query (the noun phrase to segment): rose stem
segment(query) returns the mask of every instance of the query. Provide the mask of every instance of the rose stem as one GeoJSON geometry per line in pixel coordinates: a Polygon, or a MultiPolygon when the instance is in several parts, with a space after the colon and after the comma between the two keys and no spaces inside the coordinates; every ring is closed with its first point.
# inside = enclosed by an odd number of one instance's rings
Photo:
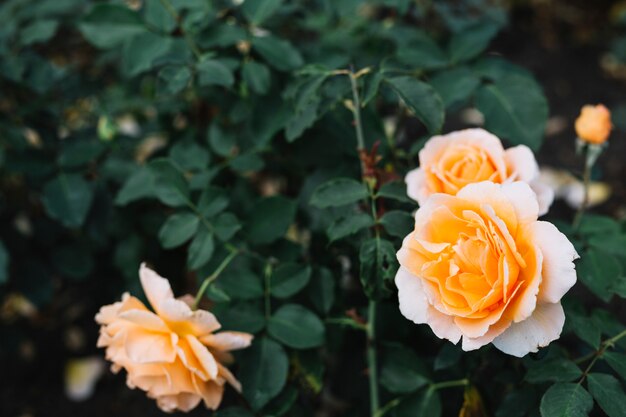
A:
{"type": "Polygon", "coordinates": [[[223,271],[230,263],[240,252],[237,250],[231,250],[229,254],[222,262],[213,273],[204,280],[201,286],[196,295],[192,308],[196,310],[204,294],[208,287],[212,282],[216,280],[223,271]]]}
{"type": "Polygon", "coordinates": [[[585,211],[589,203],[589,188],[590,184],[591,172],[593,164],[592,158],[588,155],[589,151],[588,147],[586,147],[585,154],[585,163],[583,177],[584,196],[581,204],[576,213],[573,223],[573,228],[576,230],[579,226],[585,211]]]}

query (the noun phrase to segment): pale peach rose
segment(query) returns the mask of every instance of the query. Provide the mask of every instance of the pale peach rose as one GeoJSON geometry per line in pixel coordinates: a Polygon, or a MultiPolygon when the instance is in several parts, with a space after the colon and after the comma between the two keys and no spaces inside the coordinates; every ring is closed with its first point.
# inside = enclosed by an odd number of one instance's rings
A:
{"type": "Polygon", "coordinates": [[[420,166],[408,173],[405,179],[407,186],[407,194],[421,205],[425,203],[428,197],[435,193],[455,194],[466,185],[483,181],[491,181],[495,183],[510,183],[516,181],[522,181],[528,183],[536,194],[539,202],[539,215],[546,214],[554,198],[552,190],[539,181],[539,169],[533,153],[527,146],[520,145],[505,150],[499,138],[482,129],[476,128],[453,132],[446,135],[431,137],[419,153],[420,166]]]}
{"type": "Polygon", "coordinates": [[[189,304],[181,299],[175,299],[168,281],[142,263],[139,273],[141,283],[154,312],[150,310],[138,299],[125,292],[121,301],[102,307],[95,319],[101,325],[98,347],[106,347],[106,358],[113,362],[112,371],[116,373],[123,369],[127,370],[127,385],[131,388],[139,388],[145,391],[150,398],[156,399],[158,405],[163,411],[172,412],[176,410],[189,411],[203,401],[206,407],[213,410],[217,409],[221,401],[226,381],[240,392],[240,384],[223,364],[233,361],[229,351],[249,346],[253,336],[246,333],[227,331],[213,333],[221,327],[213,313],[202,310],[192,310],[189,304]]]}
{"type": "Polygon", "coordinates": [[[467,351],[476,349],[491,342],[503,352],[520,357],[537,350],[559,337],[565,318],[560,299],[576,283],[576,274],[573,262],[578,256],[573,246],[563,234],[551,223],[538,220],[538,202],[531,188],[524,182],[501,184],[483,182],[467,185],[454,196],[447,194],[434,194],[416,211],[414,231],[406,237],[397,255],[400,265],[395,281],[399,291],[400,312],[415,323],[429,325],[437,337],[447,339],[456,344],[462,337],[462,348],[467,351]]]}
{"type": "Polygon", "coordinates": [[[575,129],[579,138],[586,142],[594,144],[603,144],[608,138],[612,129],[611,114],[609,110],[602,104],[596,105],[586,105],[581,109],[581,113],[575,122],[575,129]]]}

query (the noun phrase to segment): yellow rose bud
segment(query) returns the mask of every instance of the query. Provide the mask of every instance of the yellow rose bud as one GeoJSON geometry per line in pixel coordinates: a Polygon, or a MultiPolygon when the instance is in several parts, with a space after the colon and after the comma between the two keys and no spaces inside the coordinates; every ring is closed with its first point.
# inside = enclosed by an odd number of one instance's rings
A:
{"type": "Polygon", "coordinates": [[[610,111],[603,104],[599,104],[595,106],[591,105],[585,105],[581,110],[580,116],[576,119],[575,126],[576,133],[581,140],[593,144],[603,144],[608,138],[612,127],[610,111]]]}

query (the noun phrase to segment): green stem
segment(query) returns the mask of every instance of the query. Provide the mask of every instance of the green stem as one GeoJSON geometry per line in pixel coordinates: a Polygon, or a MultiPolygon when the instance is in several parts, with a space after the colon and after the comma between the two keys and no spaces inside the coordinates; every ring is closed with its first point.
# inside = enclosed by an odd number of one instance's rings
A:
{"type": "MultiPolygon", "coordinates": [[[[184,36],[185,40],[195,56],[198,60],[201,56],[203,54],[191,36],[185,31],[179,27],[181,32],[184,36]]],[[[178,25],[180,22],[180,17],[178,13],[169,0],[160,0],[163,6],[174,19],[178,25]]]]}
{"type": "Polygon", "coordinates": [[[361,160],[362,176],[365,172],[363,162],[361,159],[361,153],[365,148],[365,143],[362,125],[361,115],[360,110],[361,106],[359,93],[358,91],[357,78],[353,70],[350,70],[348,74],[350,80],[353,98],[353,103],[352,110],[354,117],[355,127],[357,139],[357,148],[359,159],[361,160]]]}
{"type": "Polygon", "coordinates": [[[240,252],[234,248],[229,254],[222,262],[213,273],[204,280],[200,288],[197,293],[194,302],[193,307],[194,311],[198,306],[206,290],[211,283],[216,280],[219,276],[230,263],[240,252]]]}
{"type": "Polygon", "coordinates": [[[466,378],[458,380],[446,381],[442,382],[431,385],[430,389],[435,390],[452,387],[465,386],[469,385],[469,380],[466,378]]]}
{"type": "Polygon", "coordinates": [[[368,309],[367,338],[367,356],[369,380],[370,398],[370,408],[372,416],[376,416],[379,409],[378,376],[377,362],[376,345],[376,309],[377,305],[375,300],[370,299],[368,309]]]}
{"type": "Polygon", "coordinates": [[[398,397],[388,402],[388,403],[378,410],[374,417],[382,417],[388,412],[392,409],[396,407],[401,401],[401,398],[398,397]]]}
{"type": "Polygon", "coordinates": [[[269,261],[266,265],[264,273],[264,299],[265,315],[266,319],[269,319],[271,315],[271,300],[270,296],[271,288],[271,283],[272,265],[269,261]]]}
{"type": "Polygon", "coordinates": [[[626,329],[613,337],[604,341],[596,352],[582,357],[574,362],[578,364],[583,362],[593,357],[593,359],[586,368],[577,384],[581,384],[587,376],[595,364],[602,356],[607,349],[614,347],[615,343],[624,337],[626,337],[626,329]]]}
{"type": "Polygon", "coordinates": [[[587,148],[585,151],[585,164],[584,168],[583,179],[584,195],[583,200],[575,215],[573,223],[573,227],[575,230],[579,228],[580,223],[589,203],[589,188],[590,184],[591,174],[593,163],[591,159],[588,155],[589,150],[587,148]]]}

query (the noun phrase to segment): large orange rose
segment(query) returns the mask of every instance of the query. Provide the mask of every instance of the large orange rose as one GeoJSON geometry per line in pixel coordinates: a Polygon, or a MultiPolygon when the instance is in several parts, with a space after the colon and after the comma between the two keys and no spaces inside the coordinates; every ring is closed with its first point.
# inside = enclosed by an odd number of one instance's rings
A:
{"type": "Polygon", "coordinates": [[[572,244],[552,223],[538,221],[538,204],[534,193],[526,183],[516,182],[502,185],[491,182],[482,182],[465,186],[454,196],[446,194],[433,194],[415,214],[415,230],[405,238],[402,247],[397,254],[400,265],[395,281],[399,291],[400,310],[405,317],[415,322],[428,324],[436,335],[456,343],[462,338],[462,349],[473,350],[491,342],[503,352],[520,357],[550,343],[559,337],[565,318],[559,299],[577,282],[573,261],[578,256],[572,244]]]}
{"type": "Polygon", "coordinates": [[[202,400],[207,408],[217,409],[221,401],[225,383],[230,383],[235,389],[240,390],[240,384],[223,364],[232,361],[232,356],[228,351],[245,347],[251,343],[252,335],[244,333],[226,331],[214,334],[220,325],[212,313],[202,310],[193,311],[185,301],[174,298],[169,282],[144,265],[140,269],[140,279],[147,297],[155,312],[150,311],[141,301],[127,293],[123,295],[122,301],[102,307],[95,320],[101,325],[98,347],[106,347],[106,358],[113,362],[112,367],[113,373],[125,368],[127,372],[127,385],[131,388],[137,387],[147,392],[148,396],[157,400],[157,404],[163,411],[170,412],[177,410],[188,411],[195,408],[202,400]]]}
{"type": "Polygon", "coordinates": [[[433,136],[419,153],[420,166],[407,174],[406,179],[408,195],[422,205],[431,194],[442,193],[454,195],[466,185],[483,181],[491,181],[495,183],[510,183],[516,181],[522,181],[528,183],[536,194],[539,204],[539,215],[546,214],[554,198],[553,190],[539,181],[539,168],[532,152],[528,147],[521,145],[505,150],[499,138],[484,130],[476,128],[463,130],[440,136],[433,136]]]}

